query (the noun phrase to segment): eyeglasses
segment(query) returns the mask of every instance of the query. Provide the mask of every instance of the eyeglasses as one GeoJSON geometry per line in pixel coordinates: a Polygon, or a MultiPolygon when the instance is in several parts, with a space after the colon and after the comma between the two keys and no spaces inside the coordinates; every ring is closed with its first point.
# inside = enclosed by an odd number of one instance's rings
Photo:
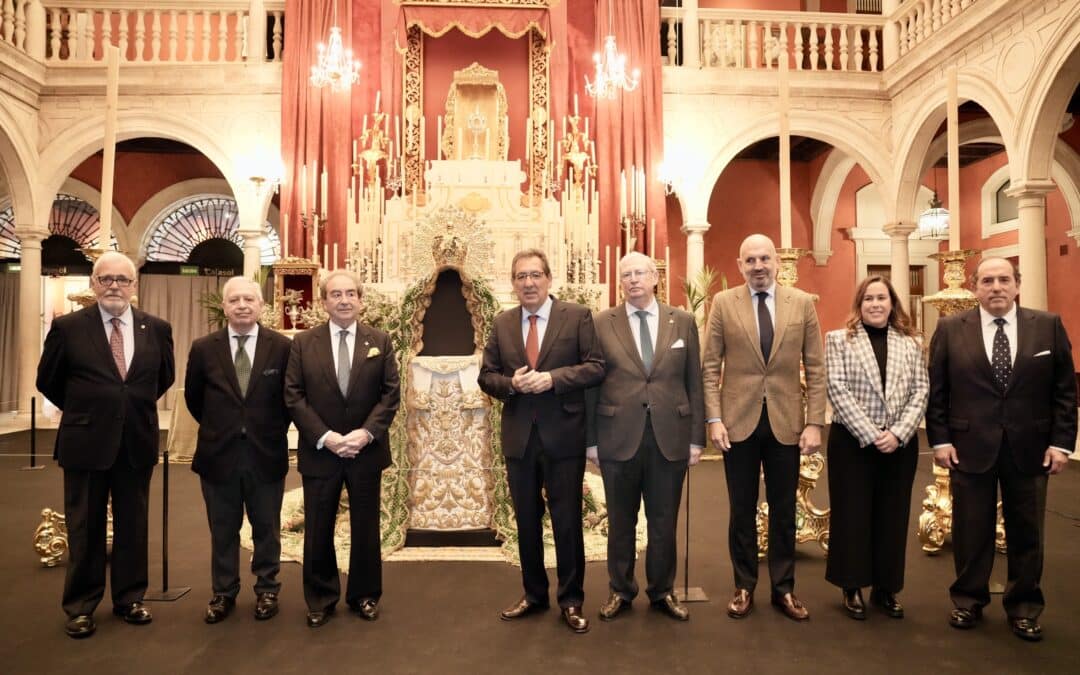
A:
{"type": "Polygon", "coordinates": [[[521,272],[514,274],[513,279],[516,281],[522,282],[528,280],[538,281],[546,275],[539,271],[532,271],[530,272],[521,272]]]}
{"type": "Polygon", "coordinates": [[[121,276],[115,276],[108,275],[104,276],[96,276],[97,283],[105,287],[110,287],[115,283],[118,287],[125,288],[131,286],[134,281],[134,279],[121,276]]]}

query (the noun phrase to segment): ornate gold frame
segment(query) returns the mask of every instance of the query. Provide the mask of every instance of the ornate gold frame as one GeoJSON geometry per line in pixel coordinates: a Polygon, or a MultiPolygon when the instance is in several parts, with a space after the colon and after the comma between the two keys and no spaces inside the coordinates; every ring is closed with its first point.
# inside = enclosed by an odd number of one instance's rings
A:
{"type": "MultiPolygon", "coordinates": [[[[494,124],[496,141],[495,158],[505,160],[508,154],[509,139],[503,128],[502,121],[507,115],[508,106],[505,88],[499,80],[498,71],[487,68],[474,61],[469,67],[455,71],[445,103],[443,134],[439,141],[443,156],[455,159],[457,147],[455,132],[457,123],[459,88],[470,87],[486,87],[495,89],[496,109],[494,124]]],[[[492,129],[492,119],[487,122],[487,129],[492,129]]],[[[461,112],[468,117],[468,110],[461,112]]]]}

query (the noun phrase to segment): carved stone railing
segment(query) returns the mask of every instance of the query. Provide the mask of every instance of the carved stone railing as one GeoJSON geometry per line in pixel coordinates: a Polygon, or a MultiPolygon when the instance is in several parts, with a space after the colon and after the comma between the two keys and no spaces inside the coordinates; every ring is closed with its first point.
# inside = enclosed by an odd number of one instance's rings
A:
{"type": "Polygon", "coordinates": [[[895,26],[898,41],[897,54],[901,57],[932,36],[970,6],[975,4],[976,0],[906,0],[896,10],[888,20],[895,26]]]}
{"type": "MultiPolygon", "coordinates": [[[[856,14],[743,10],[726,10],[702,8],[696,11],[698,26],[698,44],[681,46],[698,50],[698,62],[703,69],[776,69],[780,54],[787,54],[792,70],[864,72],[879,72],[882,68],[882,34],[885,21],[881,16],[856,14]]],[[[673,8],[662,8],[661,20],[665,27],[667,66],[682,62],[677,36],[683,34],[682,22],[686,12],[673,8]]]]}
{"type": "Polygon", "coordinates": [[[32,58],[50,65],[88,63],[103,60],[103,45],[112,44],[120,48],[122,60],[128,63],[230,63],[282,60],[284,0],[210,0],[182,3],[172,0],[0,0],[0,40],[32,58]]]}

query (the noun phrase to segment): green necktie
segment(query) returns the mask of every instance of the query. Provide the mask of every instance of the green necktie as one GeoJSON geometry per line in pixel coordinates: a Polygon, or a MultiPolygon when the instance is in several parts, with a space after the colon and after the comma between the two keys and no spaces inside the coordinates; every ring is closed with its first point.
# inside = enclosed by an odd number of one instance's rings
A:
{"type": "Polygon", "coordinates": [[[236,337],[238,344],[234,359],[237,377],[242,396],[246,396],[251,373],[251,363],[245,348],[245,342],[251,336],[247,335],[237,335],[236,337]]]}

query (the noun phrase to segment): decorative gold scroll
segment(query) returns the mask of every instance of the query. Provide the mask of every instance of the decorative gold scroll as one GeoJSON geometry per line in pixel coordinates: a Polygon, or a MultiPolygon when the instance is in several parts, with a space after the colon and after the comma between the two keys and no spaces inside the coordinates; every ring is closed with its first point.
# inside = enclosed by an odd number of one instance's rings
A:
{"type": "MultiPolygon", "coordinates": [[[[485,118],[485,127],[494,141],[491,155],[481,157],[485,160],[507,160],[509,142],[503,121],[509,112],[505,89],[499,79],[498,72],[473,62],[469,67],[454,72],[445,104],[443,134],[440,140],[444,156],[448,159],[458,159],[457,143],[459,132],[464,146],[461,150],[461,158],[468,159],[472,152],[473,139],[468,120],[475,110],[485,118]]],[[[483,150],[484,142],[482,133],[478,142],[483,150]]]]}
{"type": "MultiPolygon", "coordinates": [[[[538,206],[544,195],[545,167],[549,166],[548,159],[550,142],[549,138],[550,100],[550,51],[548,43],[539,31],[533,30],[529,36],[529,79],[531,138],[531,159],[529,168],[530,182],[530,203],[538,206]]],[[[546,176],[547,180],[551,182],[552,176],[546,176]]]]}
{"type": "Polygon", "coordinates": [[[423,33],[420,27],[413,26],[408,29],[408,40],[404,63],[404,100],[403,105],[405,130],[404,137],[404,152],[406,156],[404,171],[405,184],[403,192],[412,193],[414,189],[423,190],[422,179],[423,175],[420,151],[422,130],[420,126],[423,108],[423,33]]]}

